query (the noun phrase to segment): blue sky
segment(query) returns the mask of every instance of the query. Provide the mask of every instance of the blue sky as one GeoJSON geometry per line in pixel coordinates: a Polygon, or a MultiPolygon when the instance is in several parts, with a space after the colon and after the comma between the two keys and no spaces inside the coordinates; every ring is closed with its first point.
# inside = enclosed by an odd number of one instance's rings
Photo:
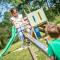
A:
{"type": "Polygon", "coordinates": [[[3,2],[1,3],[0,4],[0,21],[1,23],[4,17],[4,13],[7,11],[8,11],[13,7],[12,4],[7,3],[5,2],[6,3],[3,2]]]}

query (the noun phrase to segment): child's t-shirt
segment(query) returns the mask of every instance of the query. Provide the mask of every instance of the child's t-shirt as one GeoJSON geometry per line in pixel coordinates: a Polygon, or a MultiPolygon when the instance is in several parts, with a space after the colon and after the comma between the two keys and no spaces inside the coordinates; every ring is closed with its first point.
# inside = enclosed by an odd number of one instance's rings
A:
{"type": "Polygon", "coordinates": [[[51,40],[49,43],[48,48],[48,55],[51,57],[52,56],[56,58],[56,60],[60,60],[60,39],[53,39],[55,40],[51,40]]]}
{"type": "Polygon", "coordinates": [[[23,18],[22,14],[18,14],[18,16],[16,17],[12,16],[10,19],[11,22],[13,22],[13,25],[17,28],[18,28],[24,25],[22,21],[23,19],[23,18]]]}

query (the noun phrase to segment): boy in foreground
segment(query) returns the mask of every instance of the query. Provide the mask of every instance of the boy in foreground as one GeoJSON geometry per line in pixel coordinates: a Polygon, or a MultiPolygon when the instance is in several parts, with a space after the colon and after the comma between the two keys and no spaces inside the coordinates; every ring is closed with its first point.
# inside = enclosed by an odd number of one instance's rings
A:
{"type": "Polygon", "coordinates": [[[58,26],[54,24],[48,24],[45,29],[46,33],[48,34],[51,39],[49,42],[48,47],[48,54],[50,58],[50,60],[60,60],[60,30],[58,26]]]}

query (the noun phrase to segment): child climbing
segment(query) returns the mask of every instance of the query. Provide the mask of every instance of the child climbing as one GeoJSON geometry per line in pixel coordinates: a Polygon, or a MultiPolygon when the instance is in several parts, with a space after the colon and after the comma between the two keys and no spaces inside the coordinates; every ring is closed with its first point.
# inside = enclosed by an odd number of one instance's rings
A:
{"type": "Polygon", "coordinates": [[[23,46],[24,37],[24,33],[23,35],[24,29],[23,18],[22,14],[19,14],[16,8],[12,8],[10,11],[12,16],[11,16],[10,20],[17,30],[18,35],[22,43],[22,48],[24,45],[23,46]]]}
{"type": "Polygon", "coordinates": [[[51,39],[49,42],[48,47],[48,54],[50,58],[50,60],[60,60],[60,32],[59,34],[60,30],[60,29],[57,25],[53,24],[49,24],[47,25],[45,30],[47,34],[48,34],[51,39]]]}

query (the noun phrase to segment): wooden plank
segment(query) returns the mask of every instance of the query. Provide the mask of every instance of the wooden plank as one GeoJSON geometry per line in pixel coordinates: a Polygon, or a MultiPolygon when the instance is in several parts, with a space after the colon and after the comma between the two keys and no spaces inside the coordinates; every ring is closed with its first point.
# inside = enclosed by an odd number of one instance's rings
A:
{"type": "Polygon", "coordinates": [[[34,53],[33,49],[29,46],[28,45],[28,49],[30,53],[33,60],[37,60],[36,54],[34,53]]]}
{"type": "Polygon", "coordinates": [[[29,34],[24,34],[26,38],[27,38],[34,44],[42,51],[48,56],[47,51],[47,47],[43,44],[34,38],[29,34]]]}

